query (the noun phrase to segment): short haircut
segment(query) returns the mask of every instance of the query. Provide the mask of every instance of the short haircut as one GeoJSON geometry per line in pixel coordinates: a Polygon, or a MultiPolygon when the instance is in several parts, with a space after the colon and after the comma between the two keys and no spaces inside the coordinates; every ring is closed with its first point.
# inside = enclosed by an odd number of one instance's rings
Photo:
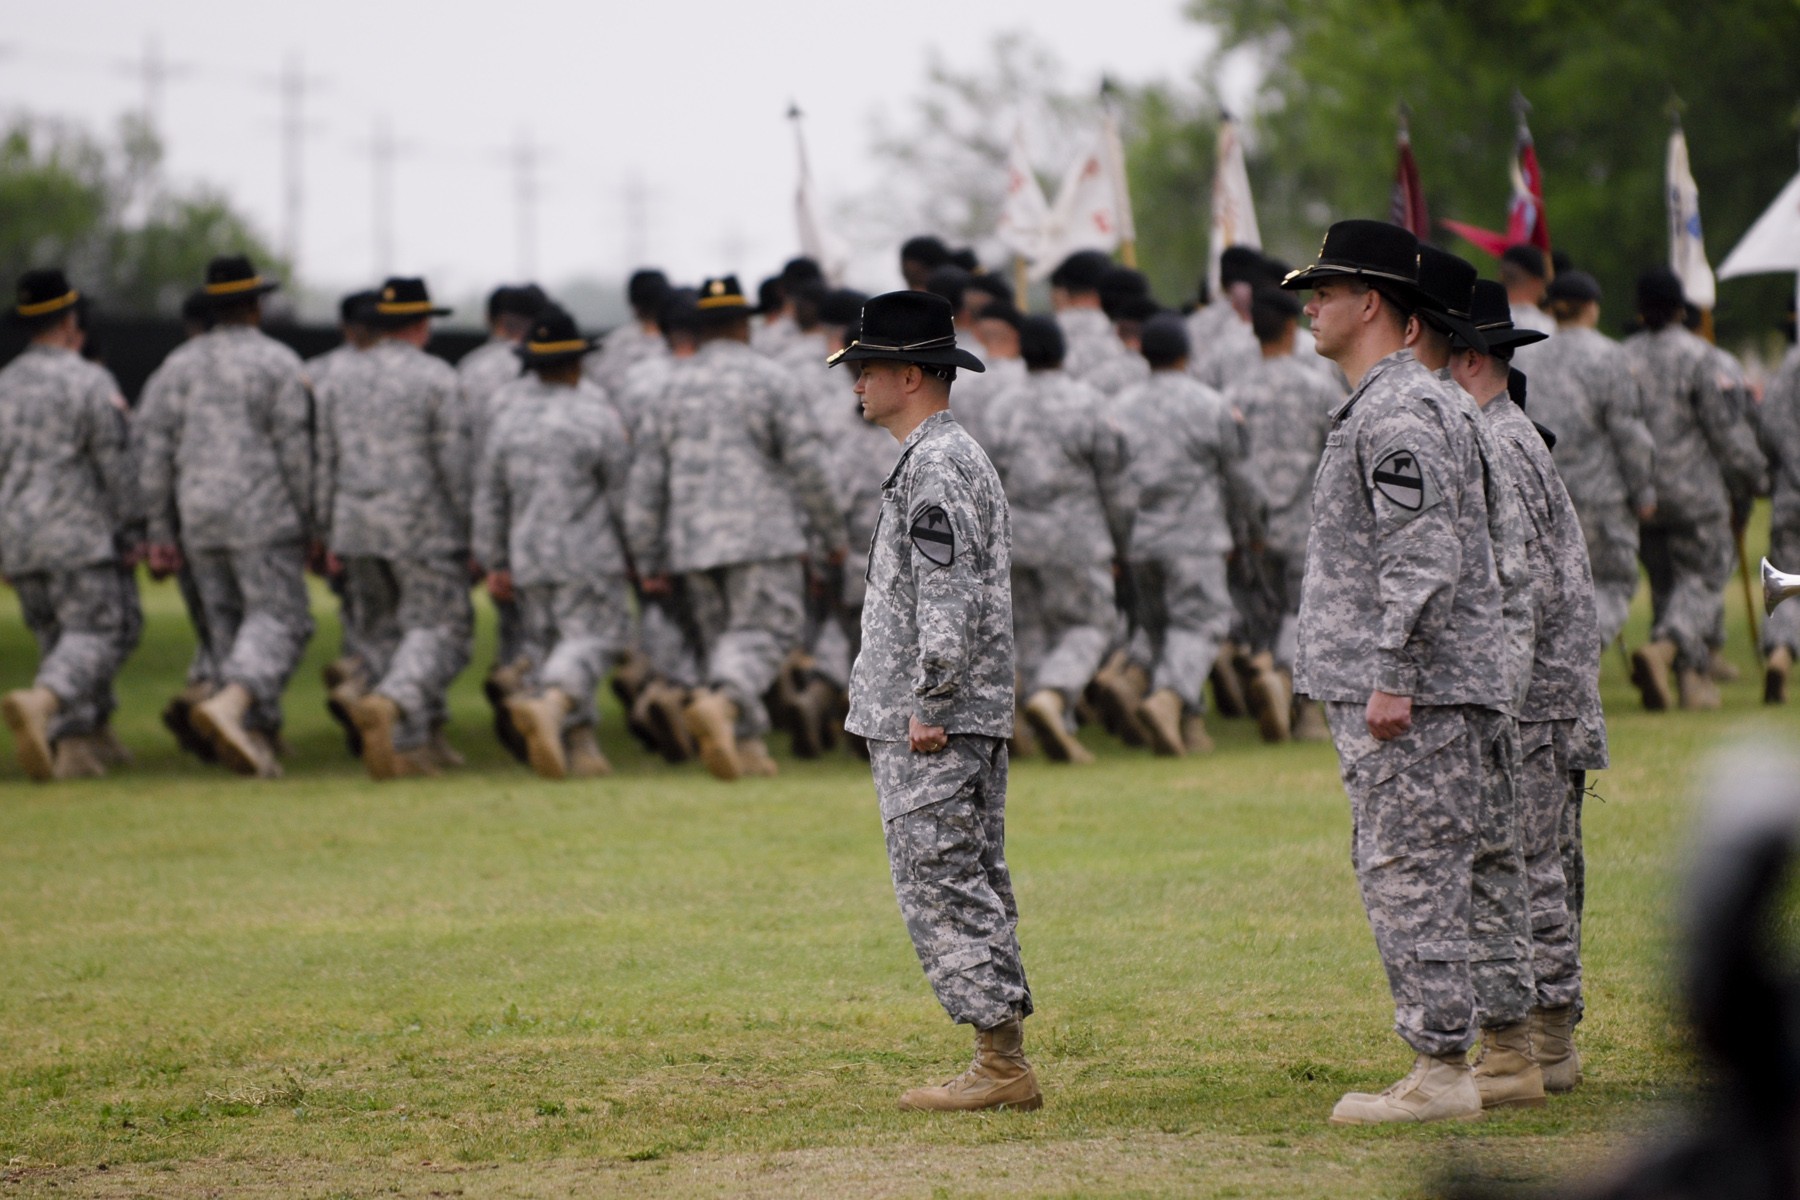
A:
{"type": "Polygon", "coordinates": [[[902,262],[916,262],[928,268],[935,268],[951,261],[951,252],[941,239],[930,235],[920,235],[907,240],[901,247],[900,258],[902,262]]]}
{"type": "Polygon", "coordinates": [[[925,290],[946,300],[950,305],[953,312],[961,309],[965,293],[972,276],[961,267],[951,263],[934,268],[925,281],[925,290]]]}
{"type": "Polygon", "coordinates": [[[1172,313],[1161,313],[1145,321],[1140,337],[1141,353],[1153,369],[1166,369],[1188,357],[1190,352],[1190,339],[1185,323],[1179,315],[1172,313]]]}
{"type": "Polygon", "coordinates": [[[1502,263],[1516,268],[1537,279],[1546,279],[1547,271],[1543,252],[1536,247],[1528,244],[1518,244],[1506,248],[1501,257],[1502,263]]]}
{"type": "Polygon", "coordinates": [[[1055,268],[1050,277],[1051,286],[1076,294],[1097,292],[1101,281],[1106,272],[1113,264],[1108,255],[1096,250],[1076,251],[1067,257],[1055,268]]]}
{"type": "Polygon", "coordinates": [[[1265,286],[1257,289],[1253,296],[1251,306],[1251,325],[1258,342],[1265,345],[1278,341],[1301,314],[1302,307],[1297,297],[1291,292],[1274,287],[1265,286]]]}
{"type": "Polygon", "coordinates": [[[1053,318],[1041,315],[1023,317],[1019,327],[1021,356],[1029,370],[1055,369],[1062,365],[1066,351],[1066,344],[1059,325],[1053,318]]]}
{"type": "Polygon", "coordinates": [[[653,315],[670,285],[666,276],[661,270],[645,268],[635,271],[630,277],[627,284],[627,301],[635,312],[646,317],[653,315]]]}
{"type": "Polygon", "coordinates": [[[978,320],[983,321],[994,320],[1007,324],[1017,333],[1022,332],[1023,315],[1009,302],[996,299],[981,310],[978,320]]]}
{"type": "Polygon", "coordinates": [[[1010,284],[1001,276],[991,273],[973,275],[965,289],[965,299],[967,292],[972,291],[985,294],[992,297],[995,302],[1002,302],[1010,306],[1015,303],[1015,293],[1010,284]]]}

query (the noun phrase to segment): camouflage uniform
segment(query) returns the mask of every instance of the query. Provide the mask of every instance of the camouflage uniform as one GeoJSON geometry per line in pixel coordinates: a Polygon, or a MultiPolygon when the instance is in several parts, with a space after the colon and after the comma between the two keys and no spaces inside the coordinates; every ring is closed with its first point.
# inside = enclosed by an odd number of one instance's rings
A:
{"type": "Polygon", "coordinates": [[[1125,556],[1132,576],[1136,618],[1143,636],[1136,657],[1152,681],[1152,690],[1174,690],[1188,713],[1203,712],[1202,689],[1233,618],[1224,560],[1234,544],[1246,547],[1262,533],[1261,501],[1244,463],[1242,436],[1231,411],[1216,391],[1177,371],[1162,371],[1118,397],[1114,412],[1124,439],[1128,464],[1125,473],[1135,509],[1125,556]]]}
{"type": "Polygon", "coordinates": [[[1473,422],[1436,379],[1403,349],[1375,364],[1335,415],[1316,481],[1295,667],[1295,690],[1325,702],[1353,815],[1353,862],[1396,1005],[1396,1031],[1421,1054],[1444,1055],[1466,1049],[1476,1037],[1474,962],[1529,958],[1528,931],[1494,929],[1499,901],[1475,894],[1477,858],[1517,850],[1489,780],[1507,777],[1514,740],[1505,708],[1515,701],[1488,479],[1473,422]],[[1396,739],[1376,742],[1366,727],[1365,704],[1374,690],[1412,697],[1412,727],[1396,739]]]}
{"type": "Polygon", "coordinates": [[[1047,688],[1062,694],[1068,712],[1101,663],[1118,629],[1112,569],[1125,539],[1126,506],[1123,502],[1125,439],[1105,413],[1106,401],[1093,389],[1064,370],[1031,371],[1021,385],[996,400],[989,419],[993,464],[1005,489],[1019,537],[1012,561],[1013,613],[1019,672],[1026,696],[1047,688]]]}
{"type": "Polygon", "coordinates": [[[1013,725],[1012,618],[1009,593],[1010,529],[1006,496],[983,452],[947,412],[931,415],[908,437],[886,482],[868,565],[861,652],[853,670],[847,730],[868,740],[896,895],[920,961],[938,999],[953,1020],[986,1030],[1034,1010],[1016,936],[1017,911],[1003,849],[1008,737],[1013,725]],[[935,755],[911,752],[907,732],[912,718],[945,729],[948,744],[935,755]]]}
{"type": "Polygon", "coordinates": [[[1199,381],[1222,393],[1261,362],[1261,348],[1248,321],[1238,316],[1235,310],[1227,305],[1228,318],[1216,322],[1207,344],[1193,342],[1194,350],[1189,359],[1189,371],[1199,381]]]}
{"type": "MultiPolygon", "coordinates": [[[[1771,469],[1771,504],[1769,560],[1780,570],[1800,571],[1800,482],[1800,348],[1791,348],[1773,380],[1768,385],[1758,414],[1759,436],[1771,469]]],[[[1800,657],[1800,600],[1791,600],[1779,605],[1764,624],[1763,647],[1765,655],[1782,645],[1800,657]]]]}
{"type": "MultiPolygon", "coordinates": [[[[201,599],[190,568],[185,561],[175,575],[178,591],[195,637],[195,645],[185,677],[186,684],[214,688],[218,682],[217,665],[213,659],[201,599]]],[[[141,393],[131,432],[134,472],[144,459],[143,428],[157,420],[154,412],[164,403],[167,393],[159,380],[168,365],[166,359],[148,377],[141,393]]],[[[168,511],[164,513],[160,527],[174,530],[179,543],[179,519],[173,508],[173,495],[167,498],[168,511]]]]}
{"type": "Polygon", "coordinates": [[[474,557],[489,571],[510,571],[524,630],[523,649],[532,666],[527,682],[534,688],[557,688],[576,702],[566,722],[569,727],[596,725],[595,690],[615,656],[625,647],[629,630],[629,584],[619,521],[630,464],[630,451],[623,422],[594,384],[585,381],[573,389],[530,377],[508,385],[478,473],[471,521],[474,557]]]}
{"type": "Polygon", "coordinates": [[[1083,381],[1106,397],[1115,397],[1127,389],[1145,382],[1150,377],[1150,368],[1147,362],[1141,355],[1129,352],[1106,360],[1088,374],[1083,381]]]}
{"type": "Polygon", "coordinates": [[[1571,327],[1535,347],[1529,375],[1531,416],[1557,436],[1553,456],[1580,519],[1594,584],[1599,635],[1604,646],[1619,637],[1639,582],[1637,509],[1656,504],[1655,445],[1643,418],[1643,400],[1628,357],[1618,345],[1594,329],[1571,327]]]}
{"type": "Polygon", "coordinates": [[[803,557],[812,541],[830,551],[844,547],[843,518],[833,498],[823,445],[795,378],[742,343],[716,338],[703,344],[693,357],[674,362],[659,408],[647,414],[632,470],[626,525],[633,557],[643,575],[675,574],[704,665],[704,683],[723,692],[737,708],[739,738],[759,737],[769,728],[761,697],[774,680],[783,658],[803,636],[803,557]]]}
{"type": "Polygon", "coordinates": [[[471,473],[469,423],[462,407],[456,374],[447,364],[398,339],[384,339],[326,381],[319,444],[319,524],[333,552],[344,561],[347,585],[364,627],[366,656],[375,692],[397,703],[404,716],[393,743],[402,752],[418,748],[447,717],[446,689],[469,660],[472,624],[467,561],[471,473]]]}
{"type": "Polygon", "coordinates": [[[985,450],[991,445],[990,421],[994,404],[1003,394],[1024,383],[1027,371],[1022,359],[983,358],[987,369],[984,373],[961,375],[956,382],[953,409],[959,423],[985,450]]]}
{"type": "MultiPolygon", "coordinates": [[[[685,689],[699,685],[700,674],[693,647],[684,633],[674,597],[643,595],[637,612],[634,642],[649,661],[653,675],[685,689]]],[[[624,372],[618,393],[607,393],[624,424],[635,460],[645,440],[647,417],[661,405],[677,359],[665,354],[644,356],[624,372]]]]}
{"type": "Polygon", "coordinates": [[[1062,368],[1071,377],[1085,382],[1108,367],[1116,360],[1127,357],[1136,358],[1119,339],[1112,323],[1103,311],[1097,308],[1071,308],[1056,313],[1055,318],[1065,340],[1065,355],[1062,368]]]}
{"type": "Polygon", "coordinates": [[[142,628],[136,605],[135,578],[120,569],[121,546],[140,519],[139,500],[124,418],[113,402],[118,390],[109,374],[72,351],[32,345],[0,371],[0,572],[16,589],[25,623],[38,643],[40,657],[34,685],[56,694],[60,707],[49,728],[50,740],[96,732],[116,707],[111,682],[142,628]]]}
{"type": "MultiPolygon", "coordinates": [[[[462,405],[470,425],[469,462],[481,464],[487,442],[511,391],[509,387],[521,378],[521,365],[515,342],[495,336],[462,358],[456,366],[462,405]]],[[[496,617],[495,667],[511,665],[526,652],[524,624],[519,602],[493,600],[496,617]]]]}
{"type": "Polygon", "coordinates": [[[1682,327],[1635,333],[1623,343],[1644,397],[1645,420],[1656,446],[1655,480],[1657,513],[1642,529],[1639,549],[1653,587],[1653,640],[1674,642],[1678,668],[1705,672],[1710,664],[1709,642],[1722,619],[1723,593],[1733,562],[1730,495],[1735,490],[1761,491],[1763,465],[1749,428],[1732,403],[1708,344],[1682,327]]]}
{"type": "Polygon", "coordinates": [[[1278,666],[1291,670],[1312,505],[1312,483],[1332,422],[1332,412],[1342,400],[1343,392],[1294,355],[1259,359],[1224,392],[1224,403],[1242,419],[1248,472],[1258,485],[1266,506],[1264,549],[1259,568],[1266,591],[1266,613],[1257,614],[1247,627],[1252,650],[1271,650],[1278,666]]]}
{"type": "Polygon", "coordinates": [[[1537,1007],[1552,1008],[1578,1003],[1580,997],[1579,904],[1584,888],[1584,861],[1579,834],[1583,773],[1608,766],[1605,725],[1598,688],[1601,648],[1587,553],[1578,518],[1546,445],[1531,421],[1508,397],[1499,395],[1483,410],[1502,456],[1507,460],[1526,526],[1536,633],[1531,676],[1519,726],[1520,760],[1515,773],[1524,864],[1529,888],[1532,962],[1537,1007]]]}
{"type": "Polygon", "coordinates": [[[584,376],[596,384],[609,396],[616,396],[624,386],[628,373],[642,361],[667,358],[668,354],[665,340],[656,329],[648,329],[634,316],[610,331],[598,347],[583,358],[582,368],[584,376]]]}
{"type": "Polygon", "coordinates": [[[204,613],[204,625],[219,684],[241,684],[253,699],[244,726],[271,734],[281,727],[281,696],[314,630],[303,570],[314,496],[312,433],[313,407],[301,361],[293,351],[253,327],[227,324],[195,337],[173,351],[155,379],[155,396],[147,395],[139,419],[149,542],[180,544],[204,613]]]}
{"type": "MultiPolygon", "coordinates": [[[[305,361],[304,372],[314,397],[313,428],[316,434],[324,419],[320,407],[324,393],[322,384],[343,364],[355,360],[364,350],[350,342],[346,341],[333,349],[305,361]]],[[[349,592],[343,574],[326,575],[326,583],[338,604],[340,639],[339,658],[363,658],[359,636],[359,623],[350,604],[349,592]]],[[[188,682],[197,682],[191,670],[188,682]]]]}

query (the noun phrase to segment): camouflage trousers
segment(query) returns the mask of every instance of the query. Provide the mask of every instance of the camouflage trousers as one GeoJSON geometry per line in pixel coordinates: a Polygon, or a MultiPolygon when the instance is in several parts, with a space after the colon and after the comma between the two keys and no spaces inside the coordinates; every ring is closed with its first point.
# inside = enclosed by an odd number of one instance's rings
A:
{"type": "Polygon", "coordinates": [[[1728,518],[1722,515],[1714,520],[1698,523],[1650,523],[1641,528],[1639,552],[1651,584],[1653,640],[1669,640],[1678,647],[1677,664],[1681,669],[1706,670],[1710,661],[1710,643],[1723,618],[1723,593],[1733,565],[1734,545],[1728,518]]]}
{"type": "Polygon", "coordinates": [[[906,741],[870,741],[869,750],[896,896],[920,962],[939,1001],[953,1021],[986,1029],[1034,1011],[1016,934],[1018,915],[1003,846],[1008,754],[1004,739],[954,734],[937,754],[914,754],[906,741]]]}
{"type": "Polygon", "coordinates": [[[1571,768],[1573,743],[1581,738],[1578,722],[1561,720],[1520,724],[1521,762],[1517,778],[1521,807],[1522,846],[1529,888],[1533,970],[1537,1006],[1556,1007],[1578,1003],[1581,996],[1579,913],[1582,862],[1580,844],[1580,792],[1574,780],[1582,773],[1571,768]]]}
{"type": "Polygon", "coordinates": [[[1027,695],[1046,688],[1062,694],[1069,711],[1100,666],[1117,633],[1119,624],[1110,565],[1104,563],[1027,566],[1014,563],[1011,570],[1016,669],[1027,695]]]}
{"type": "Polygon", "coordinates": [[[56,695],[60,708],[49,729],[50,740],[91,733],[103,726],[117,706],[112,686],[116,673],[141,636],[142,622],[134,575],[113,564],[99,564],[66,571],[23,574],[10,578],[19,600],[24,621],[39,646],[39,661],[34,683],[56,695]]]}
{"type": "Polygon", "coordinates": [[[504,601],[494,600],[490,597],[496,616],[496,638],[494,658],[494,666],[501,667],[514,663],[522,656],[528,654],[531,638],[519,600],[504,601]]]}
{"type": "Polygon", "coordinates": [[[1595,592],[1595,602],[1602,648],[1610,645],[1620,634],[1628,617],[1630,605],[1640,583],[1640,573],[1638,560],[1640,533],[1637,517],[1622,500],[1600,503],[1579,503],[1576,509],[1587,547],[1595,592]]]}
{"type": "Polygon", "coordinates": [[[1475,1040],[1477,1024],[1498,1025],[1524,1019],[1531,1003],[1526,897],[1511,790],[1511,761],[1516,749],[1511,718],[1473,706],[1414,707],[1409,731],[1387,742],[1376,741],[1367,729],[1364,704],[1333,702],[1325,706],[1352,812],[1352,862],[1395,1005],[1395,1031],[1419,1053],[1441,1055],[1466,1050],[1475,1040]]]}
{"type": "MultiPolygon", "coordinates": [[[[1781,603],[1768,617],[1763,628],[1762,645],[1765,655],[1779,646],[1785,646],[1796,655],[1800,655],[1800,597],[1781,603]]],[[[1800,574],[1800,513],[1785,522],[1778,513],[1772,521],[1768,558],[1777,569],[1800,574]]]]}
{"type": "Polygon", "coordinates": [[[798,559],[781,559],[728,565],[682,576],[684,599],[699,642],[697,649],[705,684],[727,695],[738,710],[737,737],[763,737],[771,726],[761,698],[774,682],[784,658],[800,642],[804,631],[804,570],[798,559]]]}
{"type": "Polygon", "coordinates": [[[254,699],[245,725],[273,733],[282,727],[281,697],[314,630],[305,580],[304,549],[298,542],[241,549],[214,549],[191,551],[185,557],[201,602],[210,656],[217,683],[242,685],[254,699]]]}
{"type": "Polygon", "coordinates": [[[408,750],[421,746],[433,730],[448,721],[447,694],[450,684],[470,660],[473,623],[468,574],[462,556],[453,555],[430,559],[392,559],[358,555],[344,560],[347,593],[362,625],[364,657],[375,683],[371,690],[394,700],[404,716],[394,738],[397,749],[408,750]]]}
{"type": "Polygon", "coordinates": [[[564,724],[568,727],[597,725],[595,693],[603,677],[627,642],[629,630],[629,583],[623,574],[602,577],[594,582],[535,584],[518,588],[515,605],[521,628],[518,651],[532,664],[527,683],[534,688],[556,688],[574,699],[575,707],[564,724]]]}
{"type": "Polygon", "coordinates": [[[1190,714],[1204,711],[1203,690],[1221,643],[1232,627],[1233,609],[1224,557],[1216,555],[1134,561],[1130,564],[1138,632],[1133,642],[1132,658],[1151,676],[1153,690],[1175,690],[1190,714]]]}
{"type": "Polygon", "coordinates": [[[699,672],[694,650],[671,608],[673,601],[657,600],[644,602],[639,608],[635,643],[648,659],[656,676],[685,689],[699,684],[699,672]]]}
{"type": "Polygon", "coordinates": [[[216,685],[218,678],[217,665],[212,656],[209,638],[207,634],[203,603],[190,566],[185,562],[175,576],[183,605],[195,635],[196,644],[184,681],[191,685],[195,684],[216,685]]]}

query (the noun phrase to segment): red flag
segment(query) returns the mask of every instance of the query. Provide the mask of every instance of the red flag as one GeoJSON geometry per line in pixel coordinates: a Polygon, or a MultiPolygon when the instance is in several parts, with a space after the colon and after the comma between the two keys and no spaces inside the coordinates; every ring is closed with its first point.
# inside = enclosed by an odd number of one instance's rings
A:
{"type": "Polygon", "coordinates": [[[1515,159],[1510,166],[1512,193],[1509,201],[1506,233],[1502,234],[1456,221],[1440,220],[1440,224],[1467,240],[1485,253],[1498,257],[1512,245],[1527,244],[1537,247],[1549,260],[1550,240],[1542,192],[1541,172],[1531,134],[1521,110],[1515,159]]]}
{"type": "Polygon", "coordinates": [[[1398,135],[1398,158],[1395,178],[1391,195],[1390,222],[1408,229],[1422,241],[1429,240],[1431,224],[1417,164],[1411,146],[1408,126],[1403,116],[1398,135]]]}

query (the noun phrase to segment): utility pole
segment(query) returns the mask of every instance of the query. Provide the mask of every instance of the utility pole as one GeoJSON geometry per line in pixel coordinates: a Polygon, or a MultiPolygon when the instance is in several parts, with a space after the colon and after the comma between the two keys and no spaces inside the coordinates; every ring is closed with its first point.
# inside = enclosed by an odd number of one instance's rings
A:
{"type": "Polygon", "coordinates": [[[159,129],[165,90],[169,80],[191,73],[192,68],[184,64],[171,64],[164,57],[158,37],[154,34],[147,34],[142,57],[134,60],[126,60],[121,64],[138,74],[143,91],[141,116],[146,128],[153,132],[159,129]]]}

